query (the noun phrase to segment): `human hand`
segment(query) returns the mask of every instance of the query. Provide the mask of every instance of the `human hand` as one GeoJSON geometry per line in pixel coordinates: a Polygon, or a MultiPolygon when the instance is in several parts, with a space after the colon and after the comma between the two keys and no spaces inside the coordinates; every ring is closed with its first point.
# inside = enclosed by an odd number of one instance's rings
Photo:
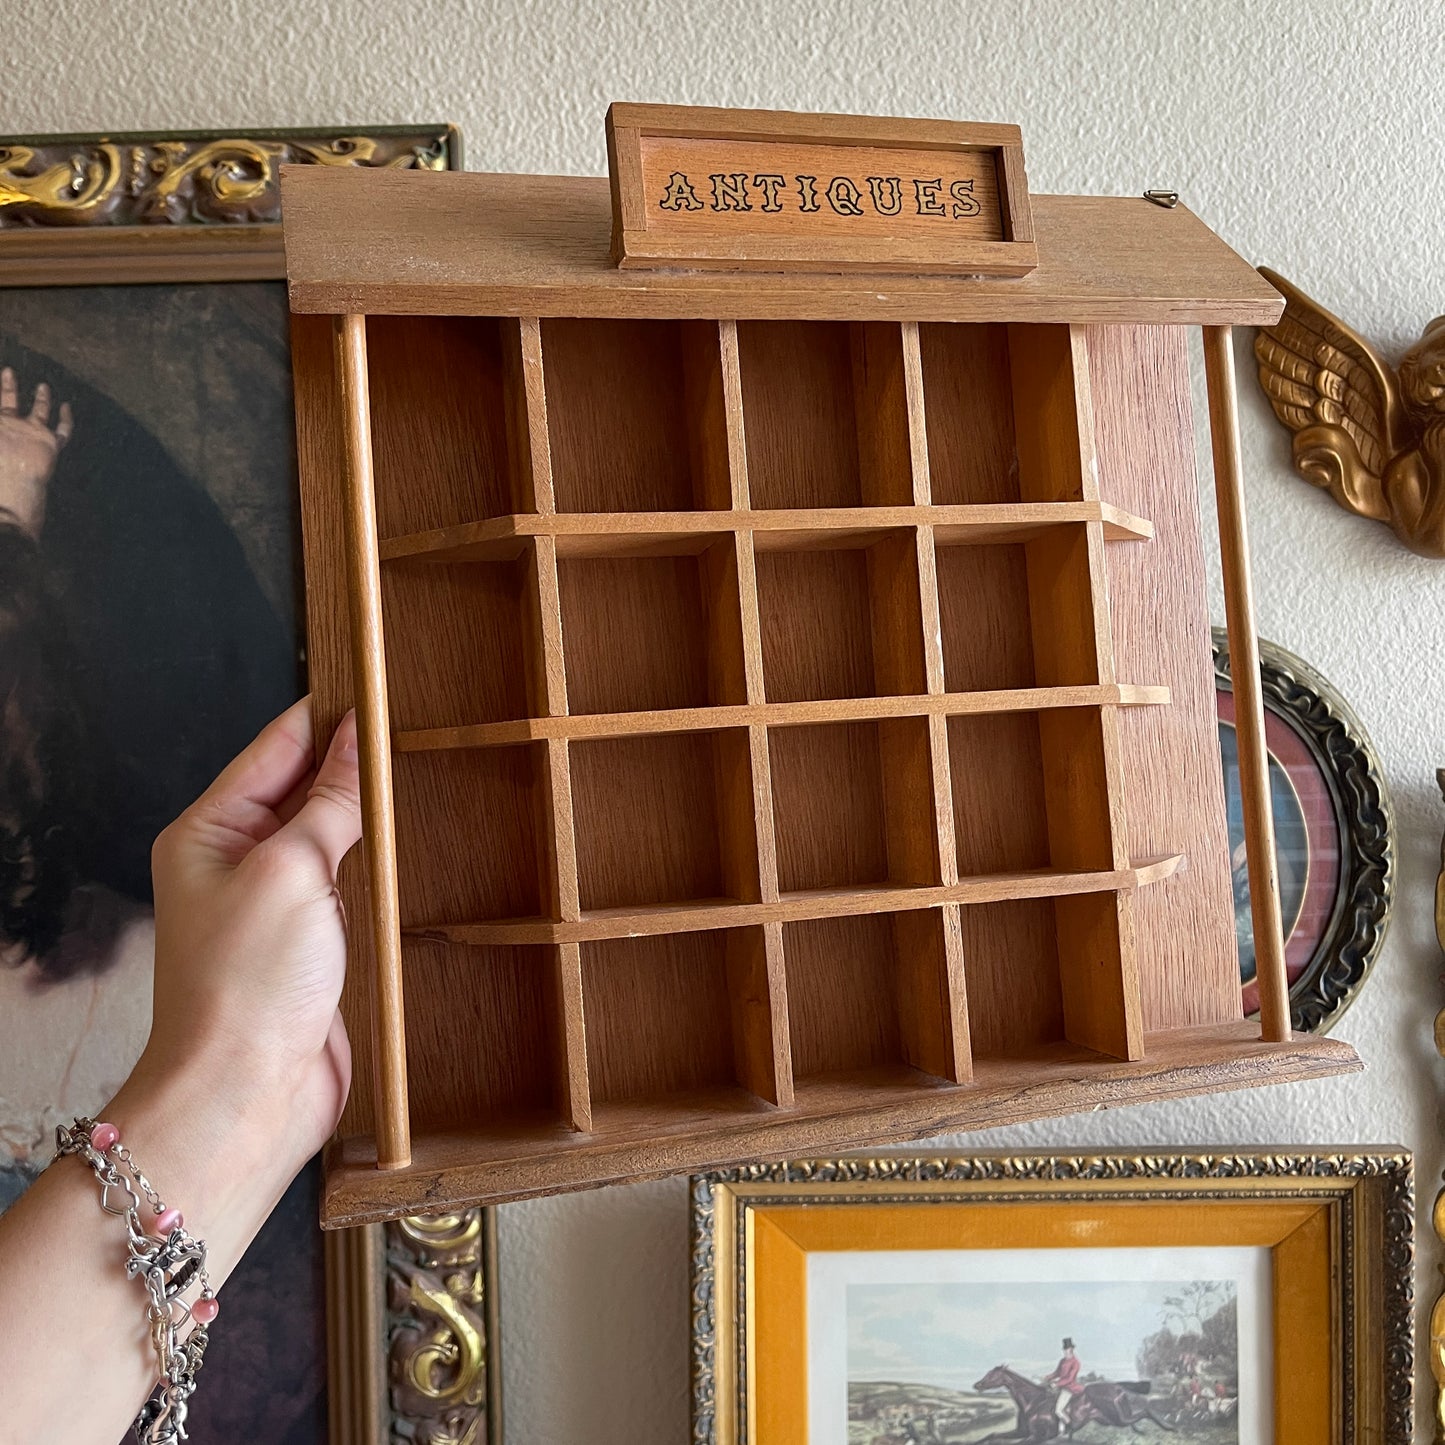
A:
{"type": "Polygon", "coordinates": [[[14,370],[7,367],[0,369],[0,514],[8,513],[23,530],[37,539],[43,526],[46,492],[60,452],[73,431],[73,416],[68,402],[61,404],[55,428],[50,427],[51,392],[47,382],[37,384],[29,413],[22,416],[19,409],[19,388],[14,370]]]}
{"type": "Polygon", "coordinates": [[[334,881],[342,858],[360,836],[360,805],[354,718],[344,719],[319,770],[315,764],[309,698],[276,719],[158,839],[153,852],[156,917],[155,1007],[149,1056],[183,1067],[197,1051],[226,1061],[233,1083],[270,1101],[272,1127],[287,1125],[300,1161],[314,1153],[334,1130],[350,1084],[350,1050],[338,1006],[346,965],[345,921],[334,881]]]}

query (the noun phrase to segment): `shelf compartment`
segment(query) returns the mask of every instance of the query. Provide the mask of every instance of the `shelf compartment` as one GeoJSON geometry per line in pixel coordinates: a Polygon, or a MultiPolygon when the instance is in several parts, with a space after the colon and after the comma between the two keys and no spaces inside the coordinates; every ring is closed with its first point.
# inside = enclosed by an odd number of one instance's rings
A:
{"type": "Polygon", "coordinates": [[[887,322],[739,321],[737,331],[750,501],[754,509],[908,505],[920,499],[915,492],[909,430],[902,328],[887,322]]]}
{"type": "Polygon", "coordinates": [[[1014,1059],[1045,1045],[1067,1042],[1116,1059],[1135,1059],[1145,1056],[1142,1035],[1137,1037],[1138,979],[1131,951],[1120,942],[1132,900],[1129,894],[1106,892],[1068,898],[1015,900],[961,908],[962,945],[975,1059],[1014,1059]]]}
{"type": "Polygon", "coordinates": [[[540,324],[552,482],[557,512],[584,513],[657,512],[728,508],[731,504],[725,407],[718,323],[626,319],[544,318],[540,324]]]}
{"type": "Polygon", "coordinates": [[[536,641],[529,626],[528,593],[533,581],[530,557],[523,555],[513,561],[446,563],[395,562],[384,566],[381,575],[389,709],[393,728],[404,731],[486,724],[529,717],[536,669],[536,641]],[[419,637],[427,639],[424,649],[415,644],[419,637]]]}
{"type": "Polygon", "coordinates": [[[1118,506],[1100,500],[940,506],[833,507],[809,509],[638,512],[597,514],[519,514],[382,539],[380,553],[383,560],[429,557],[435,560],[505,560],[517,556],[528,537],[547,535],[556,539],[559,556],[598,556],[679,553],[700,550],[719,532],[751,530],[758,549],[829,545],[829,533],[870,535],[882,529],[932,526],[940,544],[961,546],[1027,540],[1057,526],[1094,521],[1102,523],[1104,539],[1111,542],[1148,541],[1153,535],[1152,522],[1118,506]]]}
{"type": "Polygon", "coordinates": [[[953,1081],[967,1080],[970,1070],[967,1011],[964,998],[956,908],[948,908],[820,919],[784,924],[782,935],[789,1004],[789,1025],[793,1068],[799,1083],[816,1076],[898,1064],[953,1081]]]}
{"type": "Polygon", "coordinates": [[[735,989],[752,959],[766,952],[762,928],[698,932],[672,937],[620,938],[581,945],[582,990],[588,1025],[588,1067],[595,1117],[605,1121],[607,1106],[647,1103],[737,1085],[765,1098],[778,1093],[780,1056],[785,1096],[791,1098],[791,1079],[786,1070],[786,1045],[780,1055],[771,1036],[772,1013],[749,1013],[735,989]]]}
{"type": "Polygon", "coordinates": [[[479,317],[372,315],[366,322],[378,536],[384,538],[528,511],[533,505],[530,458],[527,448],[519,327],[516,320],[479,317]]]}
{"type": "Polygon", "coordinates": [[[680,555],[558,557],[558,578],[569,713],[574,714],[621,713],[747,703],[736,542],[730,535],[712,538],[702,551],[680,555]]]}
{"type": "Polygon", "coordinates": [[[975,691],[1042,686],[1087,686],[1102,682],[1098,641],[1095,632],[1096,606],[1087,522],[1055,527],[1025,542],[962,546],[935,537],[945,687],[951,691],[975,691]]]}
{"type": "Polygon", "coordinates": [[[760,897],[754,790],[749,735],[743,728],[707,732],[586,740],[569,744],[580,905],[583,910],[626,909],[716,899],[751,901],[760,897]]]}
{"type": "Polygon", "coordinates": [[[894,694],[915,694],[927,691],[916,530],[905,529],[845,538],[822,547],[757,549],[755,557],[764,689],[769,702],[800,702],[894,694]]]}
{"type": "Polygon", "coordinates": [[[410,1069],[410,1114],[414,1131],[481,1126],[530,1128],[571,1119],[566,1083],[566,1031],[558,982],[558,948],[551,946],[468,946],[407,937],[402,946],[407,991],[406,1031],[410,1069]]]}
{"type": "Polygon", "coordinates": [[[779,887],[782,892],[889,885],[928,885],[941,883],[932,802],[932,769],[927,719],[918,718],[777,728],[768,731],[779,887]]]}
{"type": "Polygon", "coordinates": [[[1037,870],[963,879],[953,884],[804,889],[784,892],[774,901],[740,902],[727,899],[638,908],[593,909],[570,921],[524,918],[413,929],[418,936],[468,943],[518,943],[585,942],[608,938],[649,936],[876,913],[913,911],[953,904],[976,904],[1025,899],[1047,899],[1152,886],[1172,876],[1184,861],[1179,854],[1139,860],[1129,867],[1111,870],[1066,872],[1037,870]]]}
{"type": "Polygon", "coordinates": [[[475,921],[541,917],[544,913],[549,842],[541,822],[547,804],[548,770],[545,743],[504,748],[394,754],[393,767],[400,919],[404,931],[475,921]]]}
{"type": "Polygon", "coordinates": [[[1002,325],[924,322],[918,327],[931,497],[935,505],[1019,502],[1020,480],[1010,376],[1008,328],[1002,325]]]}

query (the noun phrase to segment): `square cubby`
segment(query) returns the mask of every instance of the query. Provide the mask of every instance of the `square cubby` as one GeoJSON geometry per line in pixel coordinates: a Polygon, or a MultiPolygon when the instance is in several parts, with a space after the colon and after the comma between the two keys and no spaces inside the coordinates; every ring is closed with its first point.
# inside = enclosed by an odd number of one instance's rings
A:
{"type": "Polygon", "coordinates": [[[887,322],[813,322],[778,320],[738,322],[738,345],[750,500],[755,509],[833,508],[878,505],[912,505],[914,493],[901,327],[887,322]]]}
{"type": "Polygon", "coordinates": [[[566,1107],[560,1095],[562,1024],[555,945],[475,946],[412,937],[403,939],[406,1043],[410,1061],[409,1109],[413,1130],[504,1130],[525,1124],[560,1123],[566,1107]],[[446,1069],[426,1064],[445,1057],[446,1069]]]}
{"type": "Polygon", "coordinates": [[[741,1039],[735,1037],[736,1001],[730,979],[754,929],[726,929],[606,940],[581,944],[582,995],[587,1024],[587,1057],[593,1109],[739,1087],[741,1039]]]}
{"type": "Polygon", "coordinates": [[[976,1059],[1014,1057],[1065,1040],[1065,1025],[1059,942],[1059,919],[1055,901],[1047,898],[961,906],[962,953],[968,998],[972,1050],[976,1059]]]}
{"type": "Polygon", "coordinates": [[[908,1067],[949,1079],[967,1076],[966,1025],[962,1024],[963,1000],[950,989],[945,911],[929,909],[808,920],[784,924],[782,932],[788,995],[790,1044],[794,1075],[800,1086],[811,1077],[908,1067]]]}
{"type": "Polygon", "coordinates": [[[1124,861],[1116,857],[1102,711],[1099,707],[1066,707],[1029,712],[955,716],[947,720],[949,763],[959,875],[963,878],[1034,871],[1108,872],[1124,861]]]}
{"type": "Polygon", "coordinates": [[[749,738],[745,728],[573,741],[569,746],[579,897],[583,910],[625,909],[726,900],[755,901],[759,896],[758,857],[749,738]]]}
{"type": "Polygon", "coordinates": [[[1041,524],[1027,541],[972,543],[968,527],[935,527],[936,566],[945,689],[950,692],[991,691],[1056,686],[1085,686],[1099,683],[1095,609],[1104,604],[1093,588],[1086,523],[1041,524]]]}
{"type": "Polygon", "coordinates": [[[747,703],[736,546],[732,534],[692,540],[684,555],[563,555],[557,560],[568,705],[571,714],[615,713],[747,703]]]}
{"type": "Polygon", "coordinates": [[[1007,325],[998,324],[942,323],[920,323],[919,336],[931,496],[934,505],[1009,503],[1021,500],[1007,325]]]}
{"type": "Polygon", "coordinates": [[[392,763],[401,926],[407,929],[543,916],[548,843],[538,825],[544,814],[547,767],[544,743],[512,746],[394,752],[392,763]]]}
{"type": "Polygon", "coordinates": [[[914,717],[888,720],[769,728],[770,767],[779,888],[783,893],[935,885],[939,879],[928,719],[914,717]]]}
{"type": "Polygon", "coordinates": [[[945,688],[949,693],[1031,688],[1036,685],[1027,555],[1024,544],[945,545],[938,543],[936,561],[945,688]]]}
{"type": "Polygon", "coordinates": [[[388,700],[391,726],[399,731],[460,727],[519,719],[530,715],[529,680],[534,676],[535,646],[527,601],[532,579],[529,555],[505,561],[436,562],[424,559],[390,560],[381,569],[388,700]]]}
{"type": "Polygon", "coordinates": [[[524,430],[516,419],[525,416],[518,321],[510,318],[373,315],[366,322],[374,479],[378,534],[382,539],[534,510],[524,430]]]}
{"type": "Polygon", "coordinates": [[[615,513],[729,509],[730,495],[719,327],[717,322],[578,318],[548,318],[541,321],[543,369],[555,504],[559,512],[615,513]]]}
{"type": "Polygon", "coordinates": [[[799,702],[876,696],[921,694],[927,692],[916,534],[911,528],[850,535],[838,545],[801,545],[795,533],[755,532],[757,588],[765,696],[769,702],[799,702]]]}

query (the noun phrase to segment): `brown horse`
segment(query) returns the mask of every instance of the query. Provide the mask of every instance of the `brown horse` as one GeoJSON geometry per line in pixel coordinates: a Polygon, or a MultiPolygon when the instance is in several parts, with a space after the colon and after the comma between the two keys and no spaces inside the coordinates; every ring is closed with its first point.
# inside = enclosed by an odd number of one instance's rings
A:
{"type": "MultiPolygon", "coordinates": [[[[1062,1424],[1056,1412],[1057,1394],[1000,1364],[975,1383],[974,1390],[1007,1389],[1019,1412],[1013,1432],[997,1432],[984,1438],[980,1445],[991,1441],[1009,1445],[1038,1445],[1058,1438],[1062,1424]]],[[[1117,1382],[1099,1381],[1085,1385],[1082,1395],[1074,1397],[1064,1434],[1071,1438],[1077,1429],[1092,1421],[1115,1428],[1135,1427],[1145,1418],[1171,1432],[1173,1427],[1153,1412],[1147,1397],[1147,1385],[1141,1390],[1117,1382]]]]}
{"type": "Polygon", "coordinates": [[[1010,1445],[1042,1445],[1059,1437],[1060,1423],[1055,1408],[1056,1394],[1052,1388],[1041,1386],[1003,1365],[998,1365],[973,1385],[976,1392],[1003,1389],[1008,1391],[1018,1411],[1018,1418],[1014,1431],[992,1433],[981,1440],[978,1445],[986,1445],[990,1442],[1006,1442],[1010,1445]]]}
{"type": "Polygon", "coordinates": [[[1076,1429],[1092,1420],[1108,1426],[1137,1428],[1138,1422],[1148,1419],[1167,1431],[1173,1431],[1174,1427],[1154,1413],[1148,1399],[1148,1383],[1129,1384],[1107,1381],[1098,1381],[1085,1385],[1083,1397],[1075,1400],[1066,1432],[1070,1438],[1076,1429]]]}

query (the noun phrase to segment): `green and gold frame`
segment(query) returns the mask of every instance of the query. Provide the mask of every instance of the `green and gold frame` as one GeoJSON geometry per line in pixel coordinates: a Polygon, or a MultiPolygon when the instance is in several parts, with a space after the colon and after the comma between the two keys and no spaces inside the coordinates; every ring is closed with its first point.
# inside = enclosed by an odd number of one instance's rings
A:
{"type": "MultiPolygon", "coordinates": [[[[450,125],[408,127],[0,137],[0,363],[18,371],[24,407],[40,380],[73,406],[76,431],[59,458],[36,545],[38,560],[64,582],[65,613],[51,618],[68,644],[52,683],[74,691],[80,716],[111,700],[88,736],[125,739],[126,769],[98,745],[67,762],[78,772],[93,764],[102,813],[84,819],[98,846],[64,860],[91,925],[88,932],[59,920],[74,946],[38,961],[16,945],[0,986],[17,992],[0,1016],[0,1074],[9,1029],[42,1061],[75,1048],[79,1073],[32,1081],[33,1101],[2,1080],[15,1117],[0,1118],[0,1208],[43,1164],[47,1111],[89,1112],[114,1087],[144,1037],[148,974],[146,836],[185,804],[257,725],[304,690],[304,637],[279,174],[282,164],[459,169],[462,139],[450,125]],[[122,1041],[110,1057],[89,1048],[90,1032],[122,1041]]],[[[219,1337],[191,1417],[211,1438],[262,1439],[329,1435],[338,1445],[501,1441],[494,1216],[484,1210],[324,1235],[318,1230],[316,1170],[299,1180],[227,1289],[228,1340],[219,1337]],[[277,1292],[293,1304],[275,1329],[277,1292]]]]}
{"type": "MultiPolygon", "coordinates": [[[[1381,763],[1359,718],[1335,688],[1306,662],[1276,644],[1261,639],[1259,646],[1292,1028],[1297,1032],[1324,1033],[1334,1026],[1363,986],[1383,946],[1393,904],[1395,846],[1392,806],[1381,763]]],[[[1224,630],[1215,628],[1213,636],[1220,742],[1224,767],[1244,1011],[1247,1017],[1258,1013],[1247,875],[1244,865],[1229,653],[1224,630]]]]}

